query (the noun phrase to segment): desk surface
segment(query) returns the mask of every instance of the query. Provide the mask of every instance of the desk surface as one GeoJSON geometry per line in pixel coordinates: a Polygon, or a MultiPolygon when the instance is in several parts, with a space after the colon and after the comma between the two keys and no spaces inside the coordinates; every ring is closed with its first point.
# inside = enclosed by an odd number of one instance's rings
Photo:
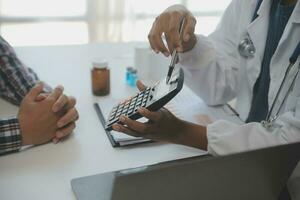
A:
{"type": "MultiPolygon", "coordinates": [[[[136,90],[125,85],[124,82],[125,67],[133,64],[133,57],[135,44],[131,43],[126,44],[98,44],[74,46],[48,47],[31,47],[17,48],[17,53],[26,65],[34,69],[39,75],[41,79],[53,86],[60,84],[64,85],[67,94],[75,96],[78,101],[77,107],[80,115],[80,119],[75,130],[73,135],[66,140],[56,145],[50,143],[48,144],[28,149],[21,152],[0,157],[0,198],[5,200],[18,199],[63,199],[65,200],[76,199],[71,189],[70,182],[72,178],[84,176],[110,171],[141,166],[175,159],[196,156],[205,153],[199,150],[178,145],[157,143],[143,145],[132,147],[114,149],[110,144],[93,108],[93,103],[104,99],[111,98],[120,99],[136,92],[136,90]],[[110,96],[101,98],[95,97],[91,94],[90,74],[91,62],[98,58],[104,58],[108,60],[111,68],[112,90],[110,96]]],[[[6,117],[17,112],[17,108],[1,100],[0,103],[0,117],[6,117]]]]}

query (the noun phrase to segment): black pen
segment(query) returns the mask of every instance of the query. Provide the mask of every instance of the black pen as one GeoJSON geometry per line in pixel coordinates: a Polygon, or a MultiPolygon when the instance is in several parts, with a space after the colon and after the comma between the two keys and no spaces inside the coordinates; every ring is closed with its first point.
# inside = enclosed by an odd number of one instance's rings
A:
{"type": "MultiPolygon", "coordinates": [[[[166,84],[168,84],[171,78],[174,68],[178,58],[178,53],[176,49],[174,49],[172,53],[171,63],[170,61],[170,63],[168,72],[166,80],[166,84]]],[[[181,20],[179,33],[180,37],[180,41],[182,38],[183,31],[184,27],[185,20],[184,16],[182,20],[181,20]]]]}

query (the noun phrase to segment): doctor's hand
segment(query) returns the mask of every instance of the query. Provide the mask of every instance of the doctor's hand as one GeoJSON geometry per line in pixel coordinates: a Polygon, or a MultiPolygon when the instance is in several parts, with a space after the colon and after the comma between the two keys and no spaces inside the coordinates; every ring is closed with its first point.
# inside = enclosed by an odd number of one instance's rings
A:
{"type": "Polygon", "coordinates": [[[194,32],[196,24],[196,20],[192,13],[183,6],[181,5],[173,5],[165,10],[163,13],[158,16],[154,22],[150,32],[148,36],[149,41],[152,49],[157,53],[162,52],[165,56],[169,56],[175,48],[179,52],[186,52],[192,49],[195,45],[197,40],[194,32]],[[185,25],[183,31],[183,35],[181,39],[179,33],[180,25],[181,21],[184,16],[185,20],[185,25]],[[163,33],[165,37],[167,42],[167,48],[162,39],[163,33]]]}
{"type": "MultiPolygon", "coordinates": [[[[136,121],[132,120],[125,116],[121,116],[120,120],[123,124],[116,124],[112,126],[115,131],[122,132],[135,137],[142,137],[150,139],[157,141],[161,141],[179,144],[181,144],[206,150],[207,146],[206,127],[184,121],[180,119],[175,116],[169,111],[167,109],[163,108],[156,112],[152,112],[144,108],[140,108],[138,111],[142,116],[148,119],[147,123],[143,123],[136,121]]],[[[140,90],[142,90],[146,87],[138,80],[137,85],[140,90]]]]}

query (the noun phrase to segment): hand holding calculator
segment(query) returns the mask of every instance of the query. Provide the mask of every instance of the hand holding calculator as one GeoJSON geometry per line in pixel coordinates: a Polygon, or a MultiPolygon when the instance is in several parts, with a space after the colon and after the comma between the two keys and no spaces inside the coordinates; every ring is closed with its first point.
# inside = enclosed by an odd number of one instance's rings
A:
{"type": "Polygon", "coordinates": [[[183,86],[184,78],[184,74],[181,68],[176,72],[174,72],[172,78],[167,84],[164,78],[152,87],[148,87],[134,96],[129,99],[114,106],[107,119],[105,129],[108,130],[112,130],[112,125],[116,123],[120,123],[119,119],[123,114],[131,119],[136,120],[142,117],[138,112],[138,107],[144,107],[151,111],[156,111],[160,109],[179,93],[183,86]]]}

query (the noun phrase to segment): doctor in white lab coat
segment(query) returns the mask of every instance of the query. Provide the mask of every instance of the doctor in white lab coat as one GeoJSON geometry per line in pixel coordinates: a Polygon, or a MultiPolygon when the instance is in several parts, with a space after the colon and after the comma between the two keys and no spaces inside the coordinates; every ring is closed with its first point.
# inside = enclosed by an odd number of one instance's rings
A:
{"type": "MultiPolygon", "coordinates": [[[[256,19],[252,21],[257,5],[257,0],[233,0],[225,12],[216,30],[208,37],[194,34],[196,21],[192,14],[182,6],[178,5],[170,7],[157,17],[149,34],[149,40],[153,50],[169,56],[174,48],[181,52],[178,60],[185,72],[185,83],[209,105],[215,105],[224,104],[236,97],[236,110],[243,121],[247,120],[252,105],[253,91],[256,81],[260,75],[266,44],[272,0],[263,0],[258,10],[256,19]],[[239,42],[245,38],[248,34],[256,50],[253,58],[246,58],[240,55],[238,48],[239,42]],[[184,16],[186,20],[183,35],[183,40],[180,40],[178,32],[180,20],[184,16]],[[167,40],[167,48],[163,43],[161,37],[164,33],[167,40]]],[[[143,136],[148,138],[182,144],[207,150],[214,155],[222,155],[282,144],[300,141],[300,76],[298,76],[293,89],[290,93],[273,128],[267,129],[258,122],[251,122],[238,125],[228,121],[220,120],[205,127],[180,120],[165,109],[155,112],[151,112],[145,109],[138,110],[141,114],[150,120],[143,124],[129,119],[123,116],[121,120],[125,125],[115,125],[113,129],[135,136],[143,136]]],[[[300,3],[296,0],[283,0],[279,3],[295,6],[290,16],[276,49],[270,61],[268,100],[269,110],[282,80],[291,55],[300,40],[300,3]]],[[[143,89],[142,83],[138,81],[138,88],[143,89]]],[[[291,80],[295,73],[291,73],[287,80],[291,80]]],[[[277,108],[283,98],[278,99],[277,108]]],[[[281,93],[286,94],[286,86],[281,93]]],[[[298,59],[295,65],[300,65],[298,59]]]]}

